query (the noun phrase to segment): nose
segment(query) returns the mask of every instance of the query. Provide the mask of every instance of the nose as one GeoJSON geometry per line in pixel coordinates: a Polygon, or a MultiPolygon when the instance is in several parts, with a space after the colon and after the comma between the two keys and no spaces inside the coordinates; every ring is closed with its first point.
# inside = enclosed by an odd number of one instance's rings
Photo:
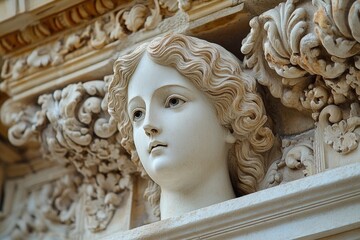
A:
{"type": "Polygon", "coordinates": [[[159,123],[157,117],[156,118],[157,114],[156,108],[151,107],[151,110],[149,106],[147,113],[146,111],[145,118],[143,124],[143,128],[145,132],[145,134],[149,137],[153,137],[161,132],[161,128],[159,127],[159,123]]]}
{"type": "Polygon", "coordinates": [[[160,133],[160,129],[150,124],[147,124],[143,126],[145,133],[148,137],[152,137],[160,133]]]}

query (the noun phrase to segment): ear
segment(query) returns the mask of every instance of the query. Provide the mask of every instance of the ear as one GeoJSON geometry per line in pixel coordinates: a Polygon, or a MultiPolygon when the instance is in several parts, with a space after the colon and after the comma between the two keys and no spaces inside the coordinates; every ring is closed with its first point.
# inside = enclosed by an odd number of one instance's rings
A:
{"type": "Polygon", "coordinates": [[[234,135],[232,130],[230,129],[226,129],[227,132],[226,133],[225,139],[226,143],[233,144],[236,142],[236,139],[234,135]]]}

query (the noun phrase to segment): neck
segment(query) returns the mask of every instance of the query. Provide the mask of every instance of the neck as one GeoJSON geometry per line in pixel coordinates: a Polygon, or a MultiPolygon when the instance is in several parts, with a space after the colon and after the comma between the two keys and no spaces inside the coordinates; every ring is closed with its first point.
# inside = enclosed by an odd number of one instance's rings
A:
{"type": "Polygon", "coordinates": [[[187,189],[173,190],[161,188],[161,199],[160,203],[161,219],[165,219],[171,217],[178,216],[187,212],[208,206],[225,201],[231,199],[235,198],[235,196],[231,183],[229,176],[227,167],[222,170],[216,170],[213,174],[209,174],[205,177],[201,179],[200,183],[194,186],[189,186],[187,189]]]}

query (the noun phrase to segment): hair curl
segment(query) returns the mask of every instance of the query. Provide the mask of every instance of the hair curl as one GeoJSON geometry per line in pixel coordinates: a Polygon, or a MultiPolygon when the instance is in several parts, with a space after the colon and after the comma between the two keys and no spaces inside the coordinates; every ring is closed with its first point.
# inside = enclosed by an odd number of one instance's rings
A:
{"type": "MultiPolygon", "coordinates": [[[[147,176],[141,164],[134,145],[132,126],[127,110],[127,89],[131,78],[138,64],[145,53],[157,64],[174,67],[178,72],[187,78],[208,97],[215,107],[220,124],[231,130],[237,140],[229,152],[229,168],[233,186],[237,195],[255,192],[258,184],[263,178],[265,174],[265,164],[263,154],[273,146],[274,136],[271,130],[266,126],[267,118],[262,100],[256,89],[256,82],[254,78],[244,73],[241,68],[237,58],[220,46],[200,39],[179,34],[169,34],[165,36],[156,38],[149,43],[144,43],[131,53],[127,55],[119,57],[114,64],[114,76],[109,85],[109,112],[118,122],[118,128],[122,137],[121,144],[131,156],[131,158],[139,168],[143,176],[147,176]]],[[[155,211],[159,216],[160,187],[150,179],[149,185],[145,194],[152,205],[156,207],[155,211]]]]}

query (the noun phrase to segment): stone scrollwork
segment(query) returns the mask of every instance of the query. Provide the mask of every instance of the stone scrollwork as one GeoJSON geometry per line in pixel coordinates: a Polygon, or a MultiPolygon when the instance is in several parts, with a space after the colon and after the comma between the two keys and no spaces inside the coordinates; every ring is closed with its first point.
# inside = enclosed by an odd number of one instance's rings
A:
{"type": "Polygon", "coordinates": [[[313,113],[313,118],[317,120],[322,109],[331,104],[348,104],[358,100],[360,91],[360,32],[358,27],[360,23],[359,13],[360,9],[360,1],[320,0],[307,1],[289,0],[286,3],[282,3],[277,7],[264,13],[250,21],[251,32],[243,42],[242,51],[245,55],[244,63],[247,68],[251,69],[260,83],[268,88],[273,96],[281,99],[282,103],[286,106],[295,108],[301,111],[313,113]]]}
{"type": "Polygon", "coordinates": [[[302,171],[304,176],[309,176],[315,174],[314,162],[313,141],[312,137],[301,141],[283,140],[283,156],[281,161],[280,168],[286,166],[293,170],[303,169],[302,171]]]}
{"type": "Polygon", "coordinates": [[[317,0],[309,1],[289,0],[264,13],[250,21],[251,32],[243,41],[242,51],[245,55],[244,63],[245,67],[250,69],[260,84],[266,86],[274,97],[279,98],[284,105],[312,115],[318,127],[321,126],[324,132],[324,141],[337,152],[344,154],[348,153],[357,148],[360,137],[356,130],[359,125],[359,112],[357,108],[360,97],[360,35],[359,24],[360,2],[355,0],[350,1],[330,0],[317,0]]]}
{"type": "Polygon", "coordinates": [[[105,229],[112,217],[116,208],[120,204],[123,193],[132,186],[131,175],[135,169],[125,152],[118,142],[118,133],[115,120],[107,114],[107,102],[106,83],[102,81],[92,81],[88,82],[69,85],[61,90],[57,90],[52,94],[46,94],[39,97],[38,102],[39,106],[27,107],[28,115],[22,111],[13,117],[21,121],[14,122],[9,132],[11,142],[16,145],[21,145],[31,138],[38,139],[41,145],[44,158],[64,164],[74,165],[79,173],[84,177],[83,183],[86,187],[86,207],[88,228],[94,232],[105,229]]]}
{"type": "Polygon", "coordinates": [[[88,225],[89,229],[93,231],[97,231],[105,229],[112,217],[116,207],[120,204],[123,192],[131,187],[131,182],[130,175],[135,169],[119,143],[117,142],[118,134],[115,121],[107,114],[107,103],[106,86],[103,81],[90,81],[92,82],[81,83],[70,85],[63,89],[55,91],[53,94],[43,95],[39,98],[39,103],[42,108],[42,113],[46,115],[49,124],[43,132],[43,142],[48,158],[62,162],[71,162],[85,178],[86,190],[86,206],[88,225]]]}
{"type": "Polygon", "coordinates": [[[8,131],[8,137],[10,142],[16,146],[21,146],[26,144],[30,142],[37,143],[39,130],[43,127],[44,123],[44,119],[40,113],[40,107],[35,105],[27,106],[21,103],[9,101],[2,105],[1,110],[1,121],[5,124],[11,126],[8,131]]]}
{"type": "Polygon", "coordinates": [[[261,189],[263,189],[271,187],[301,178],[315,174],[315,165],[314,158],[313,141],[312,137],[306,137],[300,140],[292,139],[282,139],[282,155],[281,159],[277,160],[271,164],[263,181],[260,186],[261,189]]]}

